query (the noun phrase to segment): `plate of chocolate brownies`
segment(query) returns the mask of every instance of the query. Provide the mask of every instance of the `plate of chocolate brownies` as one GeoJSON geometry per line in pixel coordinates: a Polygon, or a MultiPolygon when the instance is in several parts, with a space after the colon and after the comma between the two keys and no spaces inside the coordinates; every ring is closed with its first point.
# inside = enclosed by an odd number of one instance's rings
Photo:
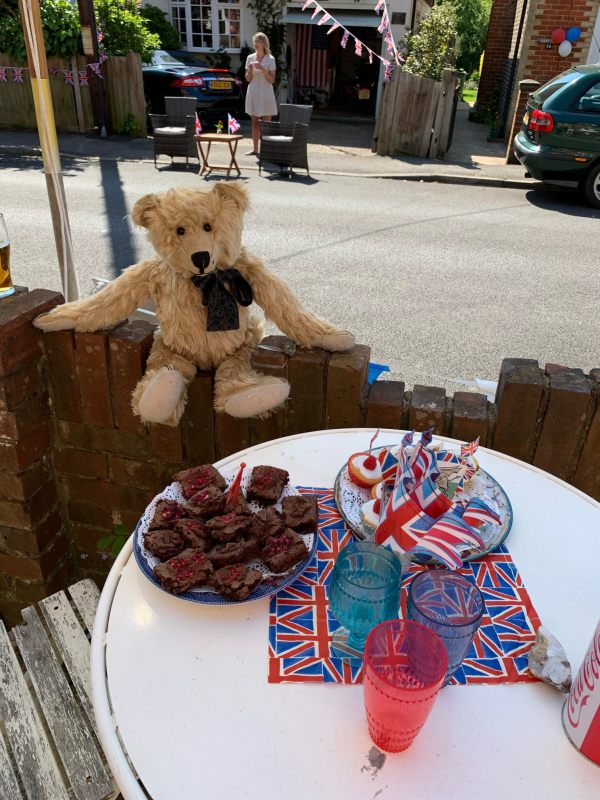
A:
{"type": "Polygon", "coordinates": [[[134,532],[134,554],[140,569],[155,586],[188,601],[207,604],[228,604],[252,601],[270,595],[293,582],[307,567],[316,549],[318,512],[316,495],[301,494],[289,482],[288,471],[264,465],[245,470],[218,470],[211,465],[202,465],[174,474],[174,482],[150,502],[134,532]]]}

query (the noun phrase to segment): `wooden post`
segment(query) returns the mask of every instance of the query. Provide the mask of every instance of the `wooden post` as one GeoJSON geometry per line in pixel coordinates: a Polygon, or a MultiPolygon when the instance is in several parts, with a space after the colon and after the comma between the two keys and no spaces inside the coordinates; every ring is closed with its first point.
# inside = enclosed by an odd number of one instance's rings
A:
{"type": "Polygon", "coordinates": [[[74,267],[71,234],[63,182],[46,57],[40,14],[39,0],[18,0],[26,46],[39,137],[41,147],[57,252],[64,295],[67,301],[79,298],[79,287],[74,267]]]}

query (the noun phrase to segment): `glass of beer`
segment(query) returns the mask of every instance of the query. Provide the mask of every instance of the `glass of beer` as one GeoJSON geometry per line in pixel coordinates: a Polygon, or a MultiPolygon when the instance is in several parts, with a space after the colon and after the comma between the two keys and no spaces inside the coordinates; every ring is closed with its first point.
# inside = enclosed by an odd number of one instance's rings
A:
{"type": "Polygon", "coordinates": [[[14,289],[11,277],[10,268],[10,241],[3,216],[4,215],[0,214],[0,299],[8,296],[14,294],[14,289]]]}

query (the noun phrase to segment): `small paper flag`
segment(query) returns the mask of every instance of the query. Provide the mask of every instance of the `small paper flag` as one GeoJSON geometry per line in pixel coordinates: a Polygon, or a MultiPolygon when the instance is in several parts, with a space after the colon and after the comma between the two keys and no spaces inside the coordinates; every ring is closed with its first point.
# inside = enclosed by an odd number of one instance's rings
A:
{"type": "Polygon", "coordinates": [[[198,135],[202,132],[202,128],[200,119],[197,112],[195,114],[195,134],[198,135]]]}
{"type": "Polygon", "coordinates": [[[311,16],[311,19],[314,19],[315,17],[316,16],[324,10],[318,5],[317,5],[311,16]]]}
{"type": "Polygon", "coordinates": [[[355,40],[355,54],[359,57],[362,53],[362,44],[360,40],[356,39],[355,40]]]}
{"type": "Polygon", "coordinates": [[[349,33],[346,29],[345,31],[342,38],[341,43],[342,48],[346,48],[348,42],[349,34],[349,33]]]}
{"type": "Polygon", "coordinates": [[[327,33],[328,35],[332,33],[332,32],[340,27],[340,23],[336,21],[334,21],[333,25],[328,29],[327,33]]]}
{"type": "Polygon", "coordinates": [[[0,66],[0,82],[7,82],[6,67],[2,66],[0,66]]]}
{"type": "Polygon", "coordinates": [[[302,11],[306,10],[308,6],[312,4],[315,1],[313,0],[306,0],[302,8],[302,11]]]}
{"type": "Polygon", "coordinates": [[[73,78],[73,74],[71,70],[62,70],[64,79],[65,85],[74,85],[73,78]]]}
{"type": "Polygon", "coordinates": [[[99,63],[93,63],[89,65],[89,66],[97,77],[103,79],[101,68],[99,63]]]}
{"type": "Polygon", "coordinates": [[[79,82],[80,86],[89,86],[89,83],[86,70],[80,70],[78,71],[79,77],[79,82]]]}
{"type": "Polygon", "coordinates": [[[319,26],[327,22],[331,19],[331,17],[326,11],[321,18],[318,23],[319,26]]]}
{"type": "Polygon", "coordinates": [[[13,72],[13,82],[19,83],[23,83],[24,82],[23,73],[23,69],[25,68],[19,67],[14,67],[12,68],[13,72]]]}
{"type": "Polygon", "coordinates": [[[240,128],[240,123],[232,116],[228,113],[228,134],[235,134],[240,128]]]}

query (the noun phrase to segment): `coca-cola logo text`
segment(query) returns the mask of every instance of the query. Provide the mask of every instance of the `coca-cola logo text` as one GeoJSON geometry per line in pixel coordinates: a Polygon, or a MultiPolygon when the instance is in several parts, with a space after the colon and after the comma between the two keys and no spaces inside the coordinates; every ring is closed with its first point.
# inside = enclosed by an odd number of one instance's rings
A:
{"type": "Polygon", "coordinates": [[[581,715],[600,677],[600,623],[596,630],[591,644],[585,657],[569,695],[567,709],[569,722],[574,729],[579,726],[581,715]]]}

